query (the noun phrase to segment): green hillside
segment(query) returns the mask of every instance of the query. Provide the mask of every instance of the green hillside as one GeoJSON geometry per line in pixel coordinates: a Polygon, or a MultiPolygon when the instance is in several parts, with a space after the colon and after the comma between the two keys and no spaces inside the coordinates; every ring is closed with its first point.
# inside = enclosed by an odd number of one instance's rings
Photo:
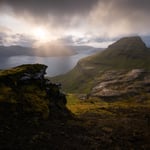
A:
{"type": "Polygon", "coordinates": [[[113,44],[103,51],[92,56],[90,56],[79,61],[75,68],[66,74],[52,78],[51,80],[54,81],[61,82],[63,86],[64,89],[68,92],[77,92],[86,93],[90,91],[94,85],[96,85],[98,81],[97,79],[104,71],[109,70],[124,70],[139,69],[143,69],[150,70],[150,51],[146,46],[144,42],[142,41],[140,37],[126,37],[128,38],[123,38],[119,40],[113,44]]]}

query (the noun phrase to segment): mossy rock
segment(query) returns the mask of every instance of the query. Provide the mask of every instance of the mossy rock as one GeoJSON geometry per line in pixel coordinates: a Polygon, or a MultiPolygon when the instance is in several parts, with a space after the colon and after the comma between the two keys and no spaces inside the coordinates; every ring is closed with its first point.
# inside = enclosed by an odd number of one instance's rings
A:
{"type": "Polygon", "coordinates": [[[60,92],[59,87],[57,84],[48,82],[49,84],[46,83],[47,81],[48,80],[43,77],[46,72],[47,65],[37,64],[29,64],[27,65],[22,65],[11,69],[0,71],[0,115],[6,114],[12,115],[16,114],[19,115],[26,115],[39,117],[45,119],[52,115],[57,116],[64,114],[64,113],[68,113],[66,106],[66,99],[64,94],[60,92]],[[46,90],[49,89],[49,92],[46,90]]]}
{"type": "Polygon", "coordinates": [[[40,64],[26,64],[24,65],[19,66],[6,70],[1,70],[0,73],[0,78],[4,77],[8,77],[12,76],[16,77],[22,75],[24,73],[29,73],[33,74],[38,72],[42,69],[45,68],[46,70],[47,66],[46,65],[40,64]]]}

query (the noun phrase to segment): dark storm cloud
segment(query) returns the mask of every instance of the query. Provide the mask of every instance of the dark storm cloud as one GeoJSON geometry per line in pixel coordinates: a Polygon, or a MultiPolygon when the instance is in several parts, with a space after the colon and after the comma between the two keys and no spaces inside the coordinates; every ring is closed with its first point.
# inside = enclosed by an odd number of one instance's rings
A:
{"type": "MultiPolygon", "coordinates": [[[[48,27],[54,27],[50,29],[55,29],[58,27],[67,32],[71,27],[84,33],[89,31],[94,34],[91,36],[97,36],[105,38],[110,37],[116,37],[120,36],[136,34],[136,33],[143,34],[149,34],[150,32],[149,28],[150,24],[150,18],[149,20],[150,12],[150,0],[0,0],[0,6],[10,7],[12,11],[16,16],[25,18],[28,21],[35,21],[40,24],[48,25],[48,27]]],[[[103,41],[103,39],[95,39],[95,41],[99,42],[103,41]]],[[[85,41],[80,39],[79,42],[85,41]]],[[[73,40],[69,38],[65,40],[73,40]]],[[[1,9],[4,11],[6,9],[1,9]]]]}
{"type": "MultiPolygon", "coordinates": [[[[102,5],[107,8],[108,6],[113,5],[114,10],[115,12],[115,7],[118,11],[119,9],[121,14],[122,12],[126,11],[128,13],[135,11],[135,14],[137,11],[144,12],[150,12],[150,1],[148,0],[104,0],[23,0],[25,1],[19,0],[1,0],[0,2],[1,6],[3,4],[9,5],[8,6],[12,7],[15,12],[20,12],[24,13],[27,12],[38,16],[46,15],[50,15],[52,14],[57,16],[58,15],[67,15],[87,13],[92,10],[93,6],[97,6],[98,1],[100,5],[98,6],[102,5]]],[[[110,12],[109,12],[110,14],[112,13],[110,12]]]]}
{"type": "Polygon", "coordinates": [[[118,0],[118,5],[120,5],[126,9],[127,10],[134,10],[132,11],[136,10],[140,10],[138,11],[142,10],[146,12],[150,12],[149,8],[150,10],[150,1],[148,0],[141,0],[143,1],[139,0],[118,0]]]}
{"type": "MultiPolygon", "coordinates": [[[[119,17],[119,19],[128,19],[132,22],[136,21],[140,21],[137,19],[143,19],[141,18],[146,19],[144,18],[150,15],[150,1],[148,0],[141,0],[143,1],[139,0],[113,0],[113,2],[112,6],[110,10],[110,15],[111,17],[112,16],[112,19],[114,19],[116,17],[116,21],[119,17]],[[112,15],[114,15],[113,14],[117,16],[113,16],[112,15]]],[[[149,20],[148,18],[147,22],[149,20]]],[[[110,18],[109,19],[111,20],[110,18]]]]}
{"type": "Polygon", "coordinates": [[[149,29],[150,23],[150,18],[149,20],[150,12],[150,1],[148,0],[113,0],[109,1],[108,0],[104,1],[99,1],[99,4],[92,10],[90,14],[88,23],[94,28],[94,27],[98,28],[99,26],[100,31],[104,33],[106,35],[115,36],[117,35],[122,36],[131,34],[142,33],[147,34],[145,33],[150,33],[149,29]]]}
{"type": "Polygon", "coordinates": [[[23,1],[19,0],[2,0],[1,3],[9,6],[13,8],[13,11],[18,12],[24,13],[28,13],[38,17],[49,17],[49,15],[53,15],[57,17],[60,16],[69,16],[73,14],[83,14],[88,13],[89,10],[96,4],[97,4],[98,0],[27,0],[23,1]]]}

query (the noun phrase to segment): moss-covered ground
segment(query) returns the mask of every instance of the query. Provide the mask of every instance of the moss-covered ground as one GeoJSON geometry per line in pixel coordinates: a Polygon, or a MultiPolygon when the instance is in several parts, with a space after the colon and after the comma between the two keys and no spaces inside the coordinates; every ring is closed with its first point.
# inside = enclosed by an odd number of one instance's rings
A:
{"type": "Polygon", "coordinates": [[[150,138],[150,101],[147,101],[142,103],[138,103],[137,100],[129,99],[131,100],[125,100],[113,102],[108,102],[97,99],[79,100],[77,95],[68,94],[68,108],[78,117],[80,121],[72,122],[72,124],[76,123],[77,124],[85,129],[86,129],[86,134],[81,138],[85,139],[87,144],[90,143],[89,145],[89,149],[114,149],[121,150],[132,149],[139,150],[143,149],[148,150],[150,147],[150,142],[149,144],[150,138]]]}
{"type": "Polygon", "coordinates": [[[37,120],[37,118],[27,119],[29,118],[20,118],[19,121],[15,118],[12,118],[11,122],[5,122],[0,118],[1,123],[0,126],[0,149],[6,149],[10,150],[14,149],[29,150],[33,149],[40,150],[149,150],[150,148],[150,101],[140,102],[131,99],[127,101],[127,100],[112,102],[108,102],[93,98],[91,99],[80,100],[78,95],[68,94],[67,97],[68,102],[67,106],[73,113],[75,117],[65,118],[50,118],[46,120],[37,120]]]}

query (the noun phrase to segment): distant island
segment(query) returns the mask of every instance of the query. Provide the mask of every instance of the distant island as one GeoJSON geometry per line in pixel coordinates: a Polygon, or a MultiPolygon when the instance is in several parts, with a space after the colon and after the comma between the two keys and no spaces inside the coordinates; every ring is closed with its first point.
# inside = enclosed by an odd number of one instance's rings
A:
{"type": "Polygon", "coordinates": [[[77,54],[77,53],[91,49],[96,50],[94,49],[98,49],[100,48],[96,48],[88,46],[79,46],[63,45],[57,45],[50,47],[52,46],[48,47],[46,46],[42,46],[35,48],[29,47],[25,47],[17,45],[13,46],[2,46],[1,44],[0,49],[0,57],[5,57],[18,56],[22,55],[27,56],[33,56],[46,57],[50,57],[65,56],[69,56],[77,54]]]}

